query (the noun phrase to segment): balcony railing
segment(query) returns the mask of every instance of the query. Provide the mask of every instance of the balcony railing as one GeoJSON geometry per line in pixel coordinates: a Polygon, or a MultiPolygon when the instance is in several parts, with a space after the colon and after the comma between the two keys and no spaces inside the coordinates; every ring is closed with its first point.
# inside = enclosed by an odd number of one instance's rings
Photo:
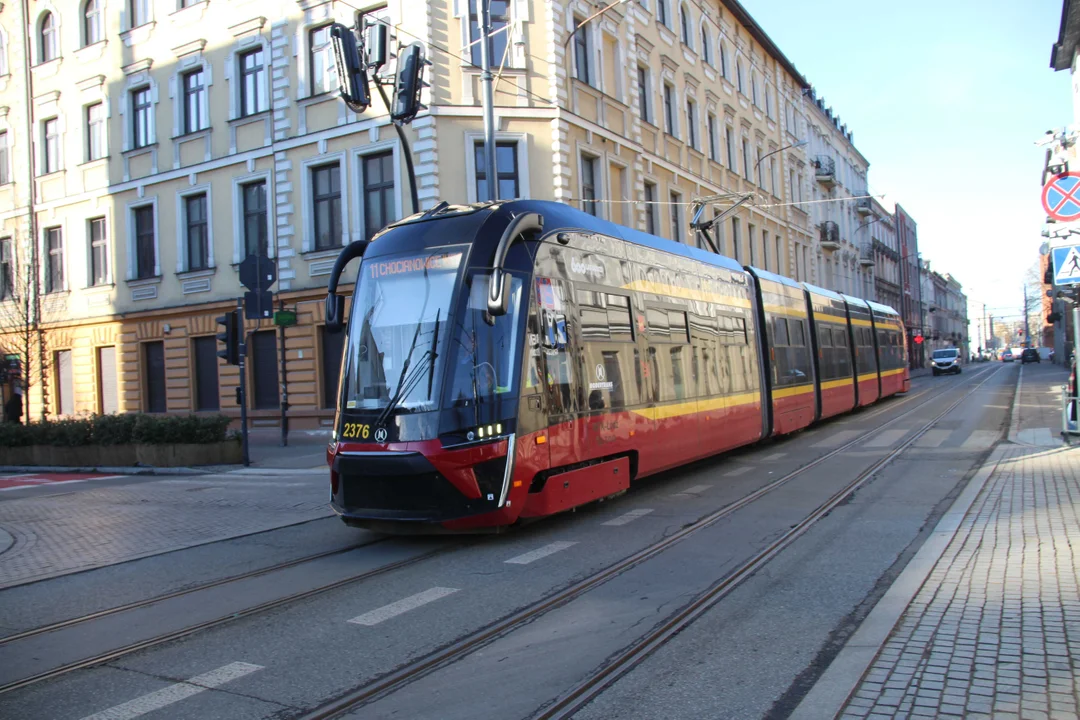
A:
{"type": "Polygon", "coordinates": [[[873,213],[872,206],[872,198],[857,198],[855,208],[857,213],[860,215],[865,216],[869,215],[873,213]]]}
{"type": "Polygon", "coordinates": [[[859,261],[862,266],[867,267],[875,265],[874,250],[872,242],[863,241],[860,247],[859,261]]]}
{"type": "Polygon", "coordinates": [[[819,226],[819,230],[820,242],[822,249],[831,251],[840,248],[840,243],[839,228],[836,222],[832,221],[823,221],[819,226]]]}
{"type": "Polygon", "coordinates": [[[824,155],[820,155],[815,158],[813,162],[815,169],[815,178],[820,182],[827,186],[832,187],[835,183],[835,162],[830,156],[824,155]]]}

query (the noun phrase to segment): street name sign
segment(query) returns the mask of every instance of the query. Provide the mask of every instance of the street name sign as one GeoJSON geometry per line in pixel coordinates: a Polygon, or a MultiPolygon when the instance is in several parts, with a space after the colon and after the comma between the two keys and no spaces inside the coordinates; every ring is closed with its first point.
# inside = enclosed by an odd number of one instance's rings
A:
{"type": "Polygon", "coordinates": [[[1067,285],[1080,284],[1080,246],[1074,245],[1051,248],[1054,271],[1054,285],[1067,285]]]}
{"type": "Polygon", "coordinates": [[[1067,172],[1051,177],[1042,189],[1042,204],[1048,217],[1059,222],[1069,222],[1080,219],[1080,172],[1067,172]]]}

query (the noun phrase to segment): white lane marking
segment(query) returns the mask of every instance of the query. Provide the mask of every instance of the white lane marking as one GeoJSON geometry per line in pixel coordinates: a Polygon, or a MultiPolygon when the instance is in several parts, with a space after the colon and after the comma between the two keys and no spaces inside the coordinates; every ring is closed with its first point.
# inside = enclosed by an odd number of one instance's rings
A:
{"type": "Polygon", "coordinates": [[[457,588],[434,587],[427,590],[408,597],[348,620],[349,623],[369,626],[373,626],[390,619],[459,591],[457,588]]]}
{"type": "Polygon", "coordinates": [[[743,474],[752,470],[754,466],[742,466],[722,474],[726,477],[734,477],[739,476],[743,474]]]}
{"type": "Polygon", "coordinates": [[[862,434],[861,430],[844,430],[835,433],[812,445],[810,447],[821,448],[826,448],[837,447],[849,441],[862,434]]]}
{"type": "Polygon", "coordinates": [[[712,485],[696,485],[681,491],[672,495],[672,497],[693,496],[699,495],[707,490],[711,489],[712,485]]]}
{"type": "Polygon", "coordinates": [[[153,711],[158,710],[190,697],[232,681],[261,669],[262,666],[241,662],[234,662],[201,675],[195,676],[184,682],[177,683],[127,702],[83,718],[83,720],[132,720],[153,711]]]}
{"type": "Polygon", "coordinates": [[[873,447],[878,448],[889,447],[895,444],[907,434],[909,430],[903,429],[892,429],[883,431],[868,440],[865,444],[866,447],[873,447]]]}
{"type": "Polygon", "coordinates": [[[653,509],[636,509],[601,524],[605,526],[621,526],[629,523],[654,511],[653,509]]]}
{"type": "Polygon", "coordinates": [[[961,446],[962,449],[986,449],[992,446],[999,436],[999,431],[979,430],[975,430],[961,446]]]}
{"type": "Polygon", "coordinates": [[[760,460],[765,461],[772,461],[777,460],[785,456],[788,453],[782,452],[777,452],[760,458],[760,460]]]}
{"type": "Polygon", "coordinates": [[[576,544],[576,541],[558,541],[549,544],[537,549],[504,561],[507,564],[514,564],[525,565],[548,556],[555,553],[566,549],[576,544]]]}
{"type": "Polygon", "coordinates": [[[260,481],[251,480],[233,481],[197,480],[181,479],[170,479],[157,481],[162,484],[193,485],[200,485],[209,487],[232,488],[230,489],[252,487],[301,487],[311,485],[311,483],[260,481]]]}
{"type": "Polygon", "coordinates": [[[937,429],[930,429],[913,444],[917,447],[923,447],[936,448],[940,447],[945,440],[952,434],[953,430],[937,429]]]}

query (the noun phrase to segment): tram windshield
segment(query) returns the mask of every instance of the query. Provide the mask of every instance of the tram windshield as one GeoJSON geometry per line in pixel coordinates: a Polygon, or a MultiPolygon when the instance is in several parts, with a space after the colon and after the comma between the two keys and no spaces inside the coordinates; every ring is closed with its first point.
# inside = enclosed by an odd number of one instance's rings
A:
{"type": "Polygon", "coordinates": [[[342,402],[345,409],[414,412],[436,409],[439,404],[440,374],[437,361],[450,339],[448,318],[465,249],[457,245],[432,252],[413,253],[365,260],[361,266],[352,308],[342,387],[342,402]]]}

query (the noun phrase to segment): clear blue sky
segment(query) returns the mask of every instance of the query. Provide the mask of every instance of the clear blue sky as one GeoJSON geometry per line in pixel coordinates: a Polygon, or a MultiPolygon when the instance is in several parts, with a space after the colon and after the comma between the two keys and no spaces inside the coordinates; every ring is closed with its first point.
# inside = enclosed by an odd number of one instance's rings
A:
{"type": "Polygon", "coordinates": [[[952,273],[963,285],[969,297],[972,340],[982,303],[1020,315],[1024,271],[1037,261],[1044,216],[1039,199],[1044,150],[1033,144],[1046,130],[1073,123],[1069,71],[1053,72],[1049,67],[1051,45],[1057,40],[1062,0],[942,0],[893,3],[846,0],[742,0],[744,6],[854,133],[855,144],[870,162],[869,179],[872,192],[886,194],[885,204],[899,203],[917,220],[919,249],[935,271],[952,273]]]}

